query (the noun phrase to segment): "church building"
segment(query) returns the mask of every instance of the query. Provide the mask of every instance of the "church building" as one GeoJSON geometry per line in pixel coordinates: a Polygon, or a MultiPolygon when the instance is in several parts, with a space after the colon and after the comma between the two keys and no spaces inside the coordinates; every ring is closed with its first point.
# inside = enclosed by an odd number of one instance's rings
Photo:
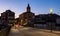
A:
{"type": "Polygon", "coordinates": [[[23,13],[19,15],[19,21],[21,25],[25,25],[29,22],[31,22],[29,21],[35,17],[35,14],[31,12],[31,9],[29,3],[26,9],[26,12],[23,13]]]}

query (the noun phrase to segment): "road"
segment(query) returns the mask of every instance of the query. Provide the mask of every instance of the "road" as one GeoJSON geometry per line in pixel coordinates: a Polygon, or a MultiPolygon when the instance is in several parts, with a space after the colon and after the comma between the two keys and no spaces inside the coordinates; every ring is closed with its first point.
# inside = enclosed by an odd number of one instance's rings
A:
{"type": "Polygon", "coordinates": [[[47,31],[42,30],[34,28],[28,27],[20,27],[17,29],[15,29],[14,27],[12,28],[11,29],[9,36],[60,36],[60,33],[47,32],[47,31]]]}

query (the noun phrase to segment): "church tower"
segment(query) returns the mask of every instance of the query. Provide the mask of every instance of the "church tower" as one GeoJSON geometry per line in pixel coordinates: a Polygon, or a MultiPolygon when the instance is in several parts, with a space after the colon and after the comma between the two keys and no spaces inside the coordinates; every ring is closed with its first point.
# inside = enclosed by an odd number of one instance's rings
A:
{"type": "Polygon", "coordinates": [[[29,21],[35,17],[35,14],[31,12],[31,9],[29,3],[26,8],[26,11],[20,15],[19,14],[20,24],[24,26],[30,25],[27,23],[31,22],[29,21]]]}
{"type": "Polygon", "coordinates": [[[27,8],[27,12],[30,12],[30,5],[28,4],[27,8]]]}

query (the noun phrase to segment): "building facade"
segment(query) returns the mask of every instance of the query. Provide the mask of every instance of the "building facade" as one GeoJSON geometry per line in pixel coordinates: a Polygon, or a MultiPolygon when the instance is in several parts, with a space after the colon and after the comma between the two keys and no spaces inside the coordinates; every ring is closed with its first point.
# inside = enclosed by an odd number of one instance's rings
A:
{"type": "Polygon", "coordinates": [[[0,15],[0,24],[2,24],[2,20],[0,15]]]}
{"type": "Polygon", "coordinates": [[[10,10],[6,10],[5,12],[1,13],[2,24],[12,24],[14,19],[15,19],[15,13],[10,10]]]}
{"type": "Polygon", "coordinates": [[[58,17],[60,17],[59,15],[55,14],[38,14],[40,15],[36,15],[34,19],[31,20],[31,22],[32,22],[30,26],[33,27],[45,29],[48,29],[55,30],[57,26],[56,25],[60,24],[60,20],[59,20],[60,18],[58,17]],[[58,19],[58,18],[59,18],[59,19],[58,19]]]}
{"type": "Polygon", "coordinates": [[[34,19],[35,14],[31,12],[31,9],[29,3],[26,9],[26,12],[25,12],[20,15],[19,16],[20,24],[22,25],[26,25],[33,17],[34,19]]]}
{"type": "Polygon", "coordinates": [[[59,16],[56,20],[57,24],[56,25],[56,30],[60,30],[60,18],[59,16]]]}

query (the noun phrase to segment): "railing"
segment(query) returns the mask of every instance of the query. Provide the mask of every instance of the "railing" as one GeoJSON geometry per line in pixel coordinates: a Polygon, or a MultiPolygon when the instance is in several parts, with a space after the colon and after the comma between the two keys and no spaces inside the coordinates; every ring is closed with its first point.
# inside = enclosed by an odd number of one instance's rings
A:
{"type": "Polygon", "coordinates": [[[8,36],[9,32],[10,32],[11,26],[5,28],[1,30],[0,31],[0,36],[8,36]]]}

